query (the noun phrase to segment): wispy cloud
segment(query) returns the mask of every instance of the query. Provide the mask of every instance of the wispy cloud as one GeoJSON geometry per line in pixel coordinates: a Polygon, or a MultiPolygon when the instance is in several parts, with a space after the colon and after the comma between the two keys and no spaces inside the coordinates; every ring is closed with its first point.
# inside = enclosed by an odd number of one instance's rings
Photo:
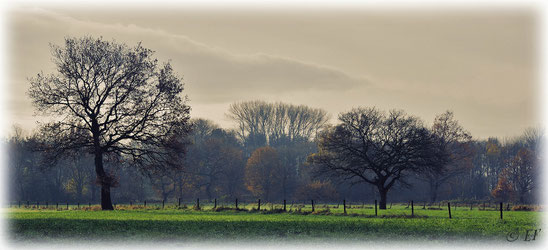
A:
{"type": "MultiPolygon", "coordinates": [[[[188,93],[192,102],[203,103],[215,103],[232,101],[244,98],[251,94],[268,93],[275,95],[295,91],[314,89],[336,90],[347,89],[368,84],[367,80],[361,77],[353,76],[335,68],[278,56],[265,54],[259,54],[245,55],[233,53],[222,48],[213,47],[179,34],[173,34],[165,31],[141,27],[135,25],[105,24],[82,20],[72,17],[41,9],[21,10],[14,13],[17,25],[27,26],[27,29],[49,30],[47,34],[42,33],[40,40],[59,42],[66,36],[92,35],[126,42],[131,45],[142,41],[142,45],[157,51],[157,56],[164,60],[170,60],[177,72],[184,76],[188,93]]],[[[24,43],[29,41],[17,41],[24,43]]],[[[28,30],[24,32],[35,32],[28,30]]]]}

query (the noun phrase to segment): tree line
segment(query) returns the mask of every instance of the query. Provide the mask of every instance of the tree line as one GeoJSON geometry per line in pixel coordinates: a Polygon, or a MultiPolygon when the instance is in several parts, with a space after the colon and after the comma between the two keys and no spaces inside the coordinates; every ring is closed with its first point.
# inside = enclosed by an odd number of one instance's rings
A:
{"type": "Polygon", "coordinates": [[[184,84],[168,62],[160,64],[153,56],[154,52],[139,45],[133,47],[100,38],[85,37],[81,38],[66,38],[64,46],[51,45],[52,55],[57,72],[49,74],[39,74],[30,79],[29,95],[37,111],[52,121],[42,124],[30,135],[24,136],[21,129],[16,128],[12,137],[8,138],[11,200],[100,201],[103,210],[113,210],[112,199],[123,202],[151,199],[161,200],[202,197],[209,199],[260,199],[268,201],[317,199],[330,202],[339,199],[360,201],[380,199],[380,209],[385,209],[388,200],[395,201],[412,198],[432,202],[442,199],[493,199],[505,201],[534,202],[541,183],[537,180],[543,131],[539,129],[529,129],[520,137],[502,141],[495,138],[476,140],[458,123],[451,111],[439,114],[429,127],[419,118],[398,110],[383,111],[373,107],[359,107],[338,115],[338,122],[330,125],[328,113],[321,109],[278,102],[251,101],[232,103],[227,114],[237,126],[232,129],[223,129],[210,120],[190,119],[190,109],[183,94],[184,84]]]}
{"type": "MultiPolygon", "coordinates": [[[[538,179],[542,130],[529,128],[520,137],[502,140],[495,138],[475,141],[455,120],[451,111],[437,116],[429,129],[417,118],[400,111],[383,112],[374,108],[359,108],[340,115],[339,124],[330,126],[327,121],[327,113],[303,106],[259,101],[234,103],[232,106],[245,106],[270,124],[259,130],[247,124],[233,129],[223,129],[212,121],[203,119],[192,119],[185,156],[181,169],[144,169],[136,172],[130,161],[120,158],[106,159],[105,164],[114,178],[113,199],[119,202],[155,201],[183,199],[188,201],[199,197],[203,200],[247,200],[259,199],[276,203],[282,200],[307,201],[311,199],[333,203],[341,199],[358,202],[379,199],[381,208],[386,208],[386,203],[406,201],[411,198],[431,203],[443,200],[494,201],[536,203],[540,183],[538,179]],[[314,133],[307,125],[298,131],[269,127],[275,124],[276,115],[269,116],[259,111],[267,107],[271,109],[284,105],[288,109],[300,109],[323,115],[322,120],[313,115],[304,115],[292,122],[315,124],[314,133]],[[322,122],[304,121],[299,119],[312,119],[322,122]],[[401,152],[394,152],[398,149],[406,149],[401,152]]],[[[40,139],[36,135],[24,136],[21,128],[16,128],[12,137],[8,140],[11,200],[73,201],[99,201],[100,188],[95,177],[93,156],[82,150],[65,157],[53,166],[43,166],[44,152],[33,150],[40,139]]],[[[247,123],[232,112],[239,112],[231,109],[229,113],[237,125],[247,123]]]]}

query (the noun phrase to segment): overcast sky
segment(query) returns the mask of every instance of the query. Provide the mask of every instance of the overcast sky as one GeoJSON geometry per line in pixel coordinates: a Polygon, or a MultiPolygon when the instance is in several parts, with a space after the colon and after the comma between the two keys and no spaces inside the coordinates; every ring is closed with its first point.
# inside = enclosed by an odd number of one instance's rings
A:
{"type": "Polygon", "coordinates": [[[360,106],[376,106],[382,109],[398,108],[420,117],[428,123],[445,110],[453,110],[457,119],[476,138],[517,136],[528,127],[540,125],[537,74],[537,32],[535,11],[521,9],[502,12],[469,11],[453,12],[345,10],[301,10],[293,9],[271,11],[241,10],[224,11],[220,10],[170,8],[156,9],[102,9],[29,7],[12,9],[8,14],[9,79],[8,114],[12,123],[17,123],[29,131],[36,125],[32,105],[25,93],[29,85],[27,79],[40,72],[49,73],[54,71],[48,43],[62,44],[64,37],[89,35],[134,45],[138,42],[156,52],[156,56],[162,61],[170,60],[176,72],[184,78],[185,90],[192,108],[191,116],[210,119],[227,128],[234,126],[225,115],[230,103],[257,99],[307,105],[325,109],[335,119],[339,113],[360,106]]]}

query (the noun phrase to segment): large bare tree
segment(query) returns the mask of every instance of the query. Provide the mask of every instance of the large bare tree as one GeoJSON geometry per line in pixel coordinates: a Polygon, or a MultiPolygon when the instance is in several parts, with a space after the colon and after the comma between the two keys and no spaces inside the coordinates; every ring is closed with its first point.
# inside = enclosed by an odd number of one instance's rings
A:
{"type": "Polygon", "coordinates": [[[52,158],[58,158],[68,150],[84,149],[93,154],[97,181],[101,186],[101,206],[103,210],[113,210],[110,191],[115,179],[103,165],[106,155],[125,156],[124,159],[132,161],[131,165],[145,169],[152,168],[179,167],[177,158],[184,153],[185,137],[189,130],[188,120],[190,108],[185,103],[186,97],[182,96],[183,86],[182,80],[173,71],[169,63],[159,65],[157,59],[153,58],[153,51],[145,48],[139,44],[134,47],[112,41],[106,41],[101,38],[84,37],[80,38],[66,38],[63,46],[51,45],[53,59],[57,72],[50,74],[41,73],[30,79],[29,95],[32,99],[38,113],[49,116],[53,121],[42,125],[40,130],[42,137],[48,140],[49,150],[54,152],[52,158]]]}
{"type": "Polygon", "coordinates": [[[436,148],[436,139],[417,117],[406,115],[403,111],[395,110],[386,113],[374,108],[357,108],[339,116],[339,124],[324,131],[319,137],[318,153],[310,155],[308,161],[316,166],[317,174],[328,175],[350,181],[354,184],[364,182],[374,185],[378,190],[380,197],[380,209],[386,209],[387,195],[388,191],[397,183],[407,184],[404,177],[410,173],[426,171],[434,171],[437,165],[433,163],[442,159],[442,152],[436,148]]]}

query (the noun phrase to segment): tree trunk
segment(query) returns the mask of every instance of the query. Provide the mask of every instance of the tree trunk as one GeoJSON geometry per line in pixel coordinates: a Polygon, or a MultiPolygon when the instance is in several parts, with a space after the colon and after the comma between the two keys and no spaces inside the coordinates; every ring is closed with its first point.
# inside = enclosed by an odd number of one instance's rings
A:
{"type": "Polygon", "coordinates": [[[212,184],[210,180],[210,183],[206,184],[206,194],[209,201],[211,201],[213,195],[212,194],[211,188],[212,184]]]}
{"type": "Polygon", "coordinates": [[[432,203],[436,202],[437,198],[437,195],[439,186],[438,182],[430,180],[430,199],[432,203]]]}
{"type": "Polygon", "coordinates": [[[95,168],[97,176],[98,179],[101,185],[101,206],[102,210],[114,210],[113,206],[112,206],[110,189],[111,185],[111,179],[105,172],[103,166],[103,158],[102,153],[100,149],[98,151],[96,148],[95,157],[95,168]]]}
{"type": "Polygon", "coordinates": [[[386,208],[387,198],[387,194],[388,190],[380,187],[378,189],[380,197],[379,209],[385,210],[386,208]]]}

